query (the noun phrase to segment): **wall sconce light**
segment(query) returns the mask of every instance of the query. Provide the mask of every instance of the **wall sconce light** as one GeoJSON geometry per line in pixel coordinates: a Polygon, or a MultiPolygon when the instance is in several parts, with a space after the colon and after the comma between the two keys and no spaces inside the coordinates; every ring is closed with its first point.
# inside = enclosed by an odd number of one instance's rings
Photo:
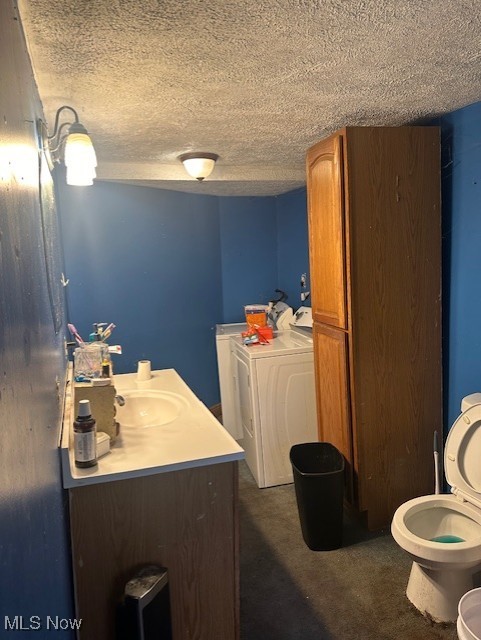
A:
{"type": "Polygon", "coordinates": [[[68,185],[83,186],[93,185],[93,180],[96,176],[95,168],[97,164],[96,154],[91,140],[86,129],[79,121],[77,112],[71,106],[65,105],[57,109],[53,133],[50,137],[44,121],[38,120],[38,129],[41,133],[41,143],[51,170],[55,163],[59,163],[63,160],[66,167],[66,181],[68,185]],[[64,122],[59,126],[60,115],[63,110],[69,110],[74,116],[74,122],[64,122]]]}
{"type": "Polygon", "coordinates": [[[186,153],[179,156],[179,160],[183,163],[185,169],[188,174],[199,181],[203,180],[211,174],[219,155],[213,153],[199,152],[192,152],[190,153],[186,153]]]}

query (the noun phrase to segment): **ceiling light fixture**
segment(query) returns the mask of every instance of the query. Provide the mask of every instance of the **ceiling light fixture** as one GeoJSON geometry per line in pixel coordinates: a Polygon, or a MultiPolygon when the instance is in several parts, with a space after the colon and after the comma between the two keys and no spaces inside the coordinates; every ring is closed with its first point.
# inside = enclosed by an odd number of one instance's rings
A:
{"type": "Polygon", "coordinates": [[[64,105],[57,110],[56,114],[53,134],[49,137],[46,125],[42,120],[38,120],[38,129],[41,134],[41,143],[52,171],[55,163],[59,163],[63,160],[66,167],[66,181],[68,185],[83,186],[93,185],[93,180],[96,176],[95,168],[97,164],[96,154],[90,137],[86,129],[79,121],[77,112],[69,105],[64,105]],[[69,110],[74,116],[74,122],[64,122],[59,126],[60,114],[65,110],[69,110]]]}
{"type": "Polygon", "coordinates": [[[211,174],[214,168],[216,162],[219,156],[217,154],[204,152],[192,152],[190,153],[186,153],[179,156],[179,160],[183,163],[185,169],[188,174],[199,181],[203,180],[211,174]]]}

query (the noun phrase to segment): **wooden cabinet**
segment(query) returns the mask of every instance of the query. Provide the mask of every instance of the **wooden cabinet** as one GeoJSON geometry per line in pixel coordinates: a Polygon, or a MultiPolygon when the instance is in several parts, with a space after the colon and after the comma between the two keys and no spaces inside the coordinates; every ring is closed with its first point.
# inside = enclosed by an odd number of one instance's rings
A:
{"type": "Polygon", "coordinates": [[[353,461],[349,395],[348,366],[348,351],[347,336],[344,331],[315,322],[313,329],[313,336],[315,363],[316,391],[318,424],[319,433],[323,435],[321,440],[332,444],[343,454],[346,463],[347,477],[347,498],[352,501],[352,467],[353,461]]]}
{"type": "Polygon", "coordinates": [[[310,263],[319,436],[320,440],[332,442],[346,457],[348,472],[348,496],[354,507],[365,514],[369,528],[378,528],[389,524],[396,508],[407,499],[433,492],[433,431],[442,431],[440,155],[439,129],[435,127],[355,127],[343,129],[312,147],[307,153],[307,172],[310,263]]]}
{"type": "Polygon", "coordinates": [[[73,564],[77,618],[83,619],[78,637],[82,640],[114,640],[116,608],[122,596],[126,582],[143,566],[154,564],[168,569],[174,640],[221,638],[225,640],[238,640],[239,632],[238,517],[237,513],[238,489],[237,461],[147,476],[77,487],[69,490],[73,564]]]}
{"type": "Polygon", "coordinates": [[[311,261],[311,292],[313,320],[339,327],[346,328],[346,292],[344,212],[342,154],[342,136],[336,135],[316,146],[317,152],[308,166],[309,186],[309,205],[310,209],[309,224],[310,241],[309,246],[311,261]],[[322,242],[312,241],[322,238],[322,242]],[[313,265],[315,278],[312,276],[313,265]]]}

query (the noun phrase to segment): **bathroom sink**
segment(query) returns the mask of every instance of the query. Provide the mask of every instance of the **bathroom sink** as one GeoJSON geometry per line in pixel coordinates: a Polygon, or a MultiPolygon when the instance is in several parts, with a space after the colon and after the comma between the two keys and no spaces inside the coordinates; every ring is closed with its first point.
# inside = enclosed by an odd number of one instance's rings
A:
{"type": "Polygon", "coordinates": [[[170,423],[180,416],[184,409],[189,407],[188,402],[181,396],[175,393],[156,390],[128,390],[120,392],[125,401],[125,405],[117,407],[117,411],[116,418],[122,427],[126,427],[143,428],[161,426],[170,423]]]}

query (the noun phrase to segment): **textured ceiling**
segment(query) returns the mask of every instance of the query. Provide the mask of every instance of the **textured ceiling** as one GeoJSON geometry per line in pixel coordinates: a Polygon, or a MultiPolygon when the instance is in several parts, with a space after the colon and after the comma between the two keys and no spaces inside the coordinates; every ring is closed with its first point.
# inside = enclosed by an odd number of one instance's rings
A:
{"type": "Polygon", "coordinates": [[[344,125],[392,125],[405,124],[453,110],[481,99],[481,0],[201,0],[20,0],[19,7],[37,82],[50,129],[58,107],[66,103],[77,109],[95,144],[99,161],[98,178],[199,193],[230,195],[274,195],[304,185],[304,158],[307,147],[344,125]],[[177,158],[181,153],[194,150],[216,152],[220,157],[212,175],[201,184],[187,176],[177,158]]]}

